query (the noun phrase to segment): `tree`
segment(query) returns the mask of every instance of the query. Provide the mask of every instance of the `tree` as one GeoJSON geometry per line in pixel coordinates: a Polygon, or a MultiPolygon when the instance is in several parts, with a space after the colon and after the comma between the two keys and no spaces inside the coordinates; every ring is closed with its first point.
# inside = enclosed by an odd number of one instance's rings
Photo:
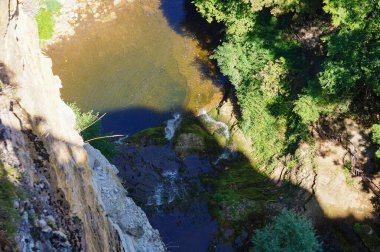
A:
{"type": "Polygon", "coordinates": [[[313,227],[311,223],[303,217],[297,215],[290,211],[284,210],[274,218],[272,223],[261,229],[255,231],[252,241],[254,245],[251,251],[254,252],[310,252],[321,251],[321,244],[318,240],[313,227]]]}
{"type": "Polygon", "coordinates": [[[372,0],[367,1],[353,0],[325,0],[325,4],[324,10],[332,14],[332,20],[334,25],[340,27],[339,31],[323,38],[327,45],[327,58],[323,65],[319,80],[324,91],[329,94],[350,95],[360,88],[367,87],[371,89],[378,96],[380,96],[380,15],[379,2],[372,0]]]}

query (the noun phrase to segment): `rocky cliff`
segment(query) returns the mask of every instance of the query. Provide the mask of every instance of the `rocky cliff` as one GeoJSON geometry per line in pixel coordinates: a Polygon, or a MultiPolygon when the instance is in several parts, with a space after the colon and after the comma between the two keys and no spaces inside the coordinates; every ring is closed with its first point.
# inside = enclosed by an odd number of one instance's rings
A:
{"type": "MultiPolygon", "coordinates": [[[[73,113],[60,97],[60,79],[53,75],[51,68],[52,64],[51,60],[42,54],[39,45],[37,26],[34,18],[36,11],[36,1],[0,0],[0,143],[1,163],[14,167],[23,177],[14,183],[25,193],[26,198],[15,200],[14,205],[21,215],[15,237],[17,245],[21,251],[161,251],[165,250],[158,232],[151,227],[144,212],[128,197],[116,176],[116,169],[103,157],[101,153],[90,146],[84,146],[83,140],[75,129],[75,118],[73,113]]],[[[0,249],[17,250],[0,244],[0,249]]]]}

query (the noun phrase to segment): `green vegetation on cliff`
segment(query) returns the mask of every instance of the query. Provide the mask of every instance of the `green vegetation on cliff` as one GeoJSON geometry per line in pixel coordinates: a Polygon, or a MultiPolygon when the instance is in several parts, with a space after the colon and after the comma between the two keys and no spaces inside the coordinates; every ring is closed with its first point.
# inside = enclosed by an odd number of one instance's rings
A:
{"type": "MultiPolygon", "coordinates": [[[[96,120],[99,118],[99,114],[92,111],[93,110],[86,112],[82,112],[78,106],[74,103],[69,104],[76,116],[76,128],[80,133],[84,140],[84,141],[88,141],[101,136],[101,122],[96,120]]],[[[108,158],[110,158],[116,153],[117,149],[116,145],[108,139],[98,139],[91,141],[91,145],[95,148],[102,152],[102,154],[108,158]]]]}
{"type": "Polygon", "coordinates": [[[39,11],[36,17],[37,23],[38,24],[39,38],[42,40],[46,40],[51,38],[54,32],[55,22],[54,17],[59,14],[59,12],[62,6],[57,0],[41,0],[40,2],[40,6],[39,11]]]}

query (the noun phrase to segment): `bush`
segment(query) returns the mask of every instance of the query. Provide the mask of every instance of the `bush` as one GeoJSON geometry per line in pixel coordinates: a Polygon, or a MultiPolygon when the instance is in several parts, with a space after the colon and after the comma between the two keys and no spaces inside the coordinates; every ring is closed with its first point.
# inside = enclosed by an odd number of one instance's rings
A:
{"type": "Polygon", "coordinates": [[[252,239],[254,246],[251,251],[254,252],[300,252],[298,251],[307,252],[321,251],[321,244],[317,239],[314,228],[311,223],[304,218],[284,209],[281,213],[274,218],[272,223],[259,230],[255,231],[253,239],[252,239]]]}
{"type": "MultiPolygon", "coordinates": [[[[101,136],[101,126],[100,122],[96,122],[95,124],[91,125],[92,123],[96,121],[99,116],[99,113],[96,113],[91,110],[87,112],[82,112],[78,106],[74,103],[69,104],[76,116],[76,128],[80,133],[84,140],[85,141],[101,136]]],[[[91,145],[95,148],[102,152],[105,157],[110,158],[115,154],[117,150],[117,145],[112,142],[108,139],[99,139],[91,141],[91,145]]]]}
{"type": "Polygon", "coordinates": [[[38,13],[36,17],[36,19],[38,26],[39,38],[43,40],[46,40],[51,38],[54,32],[55,23],[54,16],[58,14],[62,6],[57,0],[43,0],[41,1],[40,2],[40,8],[38,13]]]}

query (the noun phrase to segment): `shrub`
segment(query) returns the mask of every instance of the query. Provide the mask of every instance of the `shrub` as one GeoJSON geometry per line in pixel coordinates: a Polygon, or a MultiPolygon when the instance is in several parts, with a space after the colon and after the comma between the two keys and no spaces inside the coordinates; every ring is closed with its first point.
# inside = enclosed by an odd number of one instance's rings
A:
{"type": "MultiPolygon", "coordinates": [[[[97,122],[92,125],[91,124],[96,121],[100,114],[92,111],[93,110],[86,112],[82,112],[78,106],[74,103],[69,104],[76,116],[76,128],[80,133],[84,140],[85,141],[101,136],[101,126],[100,122],[97,122]]],[[[108,139],[99,139],[91,141],[91,145],[95,148],[102,152],[102,154],[108,158],[111,158],[115,154],[117,150],[117,145],[112,142],[108,139]]]]}
{"type": "Polygon", "coordinates": [[[304,218],[295,214],[290,211],[284,210],[274,218],[272,223],[259,230],[255,231],[253,241],[254,246],[251,251],[254,252],[300,252],[298,251],[308,252],[321,251],[321,244],[317,239],[314,228],[311,223],[304,218]]]}
{"type": "Polygon", "coordinates": [[[51,38],[54,32],[55,23],[54,16],[59,14],[59,12],[62,6],[57,0],[44,0],[40,1],[40,8],[38,13],[36,17],[36,19],[38,26],[39,38],[43,40],[46,40],[51,38]]]}

